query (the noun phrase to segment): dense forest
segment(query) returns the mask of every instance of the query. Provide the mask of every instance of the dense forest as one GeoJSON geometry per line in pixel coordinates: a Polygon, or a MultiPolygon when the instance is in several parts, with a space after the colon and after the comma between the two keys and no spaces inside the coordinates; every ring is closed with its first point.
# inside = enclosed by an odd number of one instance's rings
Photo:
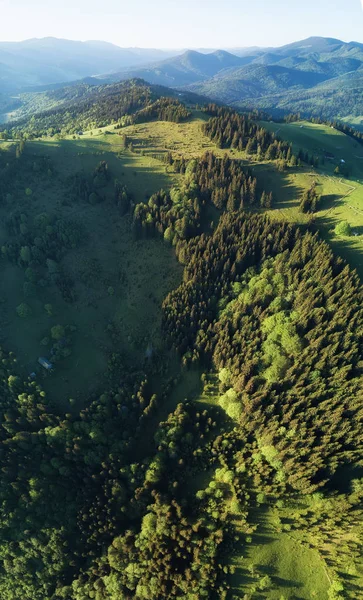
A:
{"type": "MultiPolygon", "coordinates": [[[[132,189],[114,175],[104,156],[90,171],[68,175],[64,182],[49,157],[29,158],[26,142],[20,141],[5,157],[0,153],[0,207],[9,212],[3,227],[10,239],[1,246],[1,269],[16,265],[24,278],[24,294],[34,295],[34,288],[58,287],[65,303],[76,304],[75,283],[59,266],[63,258],[86,243],[85,224],[76,212],[109,211],[111,221],[126,223],[139,246],[157,238],[177,259],[182,273],[179,285],[167,294],[160,307],[163,347],[153,353],[152,340],[142,361],[136,362],[115,351],[109,353],[107,375],[79,408],[71,402],[62,412],[35,374],[25,375],[10,347],[1,349],[0,458],[0,596],[6,600],[131,600],[263,598],[283,580],[256,566],[240,568],[246,585],[243,597],[235,592],[233,556],[247,556],[259,526],[255,514],[295,506],[294,518],[282,518],[276,525],[277,534],[312,531],[319,541],[327,526],[344,534],[354,563],[361,547],[347,535],[362,516],[361,458],[363,311],[363,290],[357,274],[312,230],[269,217],[263,210],[273,206],[273,196],[244,165],[226,152],[222,158],[211,152],[189,159],[168,153],[164,165],[177,179],[137,203],[132,189]],[[24,184],[32,176],[45,181],[45,189],[62,185],[62,201],[70,210],[68,218],[41,212],[32,218],[33,190],[24,184]],[[209,404],[186,392],[184,400],[169,404],[178,386],[190,373],[197,374],[201,389],[211,400],[209,404]],[[356,472],[343,490],[336,484],[340,473],[356,472]],[[19,184],[26,189],[18,208],[19,184]]],[[[179,123],[190,117],[190,109],[175,98],[155,98],[149,88],[132,81],[94,104],[89,99],[72,113],[65,108],[18,127],[24,136],[69,131],[95,124],[164,120],[179,123]]],[[[203,109],[211,116],[202,129],[221,148],[236,148],[277,161],[298,164],[290,145],[259,126],[253,119],[211,104],[203,109]]],[[[344,583],[338,561],[332,561],[325,599],[357,598],[361,590],[354,583],[355,572],[344,583]]],[[[73,331],[56,324],[51,330],[53,355],[64,355],[73,331]]],[[[320,199],[314,185],[301,197],[301,212],[315,212],[320,199]]],[[[20,320],[27,318],[27,302],[15,308],[20,320]]],[[[113,297],[115,289],[108,284],[108,296],[113,297]]]]}
{"type": "Polygon", "coordinates": [[[142,231],[146,234],[156,230],[162,234],[166,240],[175,245],[181,240],[190,239],[205,229],[212,207],[219,212],[225,210],[232,211],[240,209],[246,206],[272,208],[272,194],[258,191],[256,178],[243,169],[240,162],[229,158],[226,153],[222,159],[218,158],[212,153],[207,153],[199,160],[174,159],[170,153],[167,157],[167,164],[171,165],[176,172],[184,174],[184,185],[171,189],[168,193],[162,190],[151,196],[147,203],[137,205],[134,212],[134,223],[137,231],[142,231]]]}
{"type": "Polygon", "coordinates": [[[277,467],[277,475],[292,486],[305,492],[312,491],[325,483],[343,461],[354,462],[359,456],[359,448],[354,448],[359,432],[359,415],[362,408],[359,399],[361,378],[360,363],[362,338],[351,333],[362,331],[362,293],[359,280],[341,261],[336,261],[327,246],[309,233],[303,235],[285,225],[272,224],[268,219],[232,213],[224,216],[211,237],[202,236],[184,250],[186,272],[182,286],[168,296],[164,304],[164,325],[169,336],[187,360],[211,360],[219,372],[223,371],[223,382],[227,390],[221,403],[231,417],[236,417],[261,446],[266,446],[273,456],[272,466],[277,467]]]}

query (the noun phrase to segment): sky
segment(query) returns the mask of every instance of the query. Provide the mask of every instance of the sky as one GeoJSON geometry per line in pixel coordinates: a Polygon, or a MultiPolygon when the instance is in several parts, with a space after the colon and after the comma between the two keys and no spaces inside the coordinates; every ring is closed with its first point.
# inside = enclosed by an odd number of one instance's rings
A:
{"type": "Polygon", "coordinates": [[[347,41],[363,41],[363,0],[60,0],[0,0],[0,41],[18,41],[30,38],[51,36],[79,40],[101,40],[108,41],[123,47],[188,48],[226,48],[253,46],[278,46],[312,36],[334,37],[347,41]]]}

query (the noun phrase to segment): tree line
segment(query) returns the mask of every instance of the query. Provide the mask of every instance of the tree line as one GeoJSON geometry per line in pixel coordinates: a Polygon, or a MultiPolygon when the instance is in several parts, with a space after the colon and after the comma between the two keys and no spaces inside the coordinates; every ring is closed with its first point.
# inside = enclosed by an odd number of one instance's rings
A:
{"type": "Polygon", "coordinates": [[[221,107],[214,104],[209,104],[203,110],[212,117],[202,126],[203,133],[216,143],[219,148],[234,148],[240,150],[244,150],[249,154],[270,160],[280,159],[297,164],[297,160],[292,151],[292,146],[288,142],[278,139],[274,133],[268,131],[246,116],[231,110],[225,107],[221,107]]]}

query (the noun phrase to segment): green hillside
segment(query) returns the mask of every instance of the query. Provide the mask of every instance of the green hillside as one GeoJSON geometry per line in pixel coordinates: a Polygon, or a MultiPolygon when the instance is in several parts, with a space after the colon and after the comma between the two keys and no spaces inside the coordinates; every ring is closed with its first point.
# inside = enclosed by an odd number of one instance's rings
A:
{"type": "Polygon", "coordinates": [[[363,321],[362,274],[363,214],[359,142],[322,124],[259,122],[214,105],[202,106],[187,98],[138,81],[99,89],[101,94],[45,112],[9,127],[0,143],[0,272],[4,283],[0,299],[1,387],[0,470],[0,596],[6,600],[103,600],[160,599],[355,600],[363,593],[362,561],[361,362],[363,321]],[[335,232],[341,221],[351,224],[352,236],[335,232]],[[343,157],[350,176],[333,173],[343,157]]]}
{"type": "Polygon", "coordinates": [[[304,121],[294,123],[282,123],[278,124],[266,122],[263,123],[264,126],[274,132],[278,131],[279,135],[292,143],[296,151],[302,148],[325,160],[322,166],[324,171],[333,171],[342,159],[348,164],[349,172],[353,179],[359,179],[362,175],[363,146],[332,127],[312,123],[304,121]]]}
{"type": "MultiPolygon", "coordinates": [[[[142,245],[133,239],[130,218],[126,216],[117,225],[112,217],[112,204],[114,200],[113,178],[118,179],[132,191],[134,201],[139,202],[158,189],[169,185],[169,179],[155,160],[141,161],[135,156],[120,156],[121,148],[109,145],[107,135],[92,139],[32,142],[27,145],[22,157],[25,173],[12,191],[12,196],[17,198],[17,212],[9,214],[6,205],[1,208],[2,231],[1,246],[13,242],[14,238],[6,228],[6,223],[20,212],[27,227],[37,232],[36,222],[42,215],[52,228],[54,223],[81,230],[79,239],[66,248],[56,269],[64,271],[71,280],[75,301],[70,303],[62,297],[57,286],[31,293],[27,302],[33,314],[24,322],[17,317],[15,309],[25,299],[23,289],[26,281],[22,269],[17,264],[5,267],[5,286],[13,292],[3,299],[2,312],[7,323],[3,330],[3,340],[10,340],[24,374],[28,375],[36,367],[38,356],[51,350],[51,327],[58,324],[75,327],[71,337],[71,354],[65,358],[50,381],[44,383],[63,403],[65,397],[78,398],[86,388],[92,389],[107,368],[108,356],[113,344],[108,327],[115,327],[122,339],[122,351],[131,357],[142,360],[150,338],[157,344],[153,330],[157,325],[159,317],[157,308],[165,295],[177,282],[178,266],[169,249],[156,239],[142,245]],[[72,177],[80,173],[90,175],[101,161],[106,160],[113,177],[101,188],[102,203],[75,205],[69,199],[72,177]],[[45,156],[51,165],[51,174],[38,178],[34,170],[36,165],[41,165],[45,156]],[[52,306],[51,315],[43,308],[47,303],[52,306]],[[32,193],[29,199],[24,192],[29,186],[32,193]],[[44,347],[41,342],[44,338],[49,340],[44,347]],[[114,290],[110,295],[109,288],[114,290]]],[[[8,145],[8,152],[13,152],[13,145],[8,145]]]]}
{"type": "Polygon", "coordinates": [[[314,70],[307,71],[289,68],[279,65],[261,65],[257,63],[237,69],[230,70],[226,73],[217,74],[213,79],[209,79],[204,83],[199,83],[189,88],[199,93],[227,104],[244,103],[246,105],[256,97],[258,103],[260,99],[270,95],[286,93],[287,89],[291,94],[295,89],[303,90],[314,86],[322,81],[326,78],[323,74],[318,73],[314,70]]]}
{"type": "Polygon", "coordinates": [[[264,126],[292,143],[296,153],[301,148],[320,158],[320,168],[316,171],[308,171],[304,174],[300,172],[286,178],[285,185],[286,191],[277,192],[278,197],[287,199],[280,206],[282,212],[290,220],[300,222],[301,218],[297,211],[296,195],[295,201],[287,200],[293,190],[289,191],[288,186],[294,186],[300,195],[302,190],[310,185],[312,180],[316,181],[321,199],[320,209],[316,214],[316,224],[321,232],[322,236],[330,242],[337,253],[345,257],[358,271],[363,278],[362,262],[363,242],[363,182],[362,178],[363,158],[363,146],[348,136],[330,127],[311,123],[303,121],[289,124],[278,124],[270,122],[263,123],[264,126]],[[333,232],[336,224],[342,221],[348,221],[353,231],[353,235],[348,238],[340,238],[333,232]],[[349,178],[345,178],[333,173],[337,166],[341,165],[341,160],[345,160],[344,165],[348,170],[349,178]]]}

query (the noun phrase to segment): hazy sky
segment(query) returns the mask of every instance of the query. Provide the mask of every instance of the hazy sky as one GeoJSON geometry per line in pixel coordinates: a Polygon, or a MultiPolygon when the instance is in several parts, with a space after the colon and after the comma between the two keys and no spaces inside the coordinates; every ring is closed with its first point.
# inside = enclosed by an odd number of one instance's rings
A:
{"type": "Polygon", "coordinates": [[[335,37],[348,41],[353,40],[363,42],[363,0],[121,0],[0,0],[0,41],[21,40],[33,37],[53,36],[80,40],[95,39],[109,41],[122,46],[185,48],[190,47],[225,47],[259,45],[280,45],[315,35],[335,37]]]}

